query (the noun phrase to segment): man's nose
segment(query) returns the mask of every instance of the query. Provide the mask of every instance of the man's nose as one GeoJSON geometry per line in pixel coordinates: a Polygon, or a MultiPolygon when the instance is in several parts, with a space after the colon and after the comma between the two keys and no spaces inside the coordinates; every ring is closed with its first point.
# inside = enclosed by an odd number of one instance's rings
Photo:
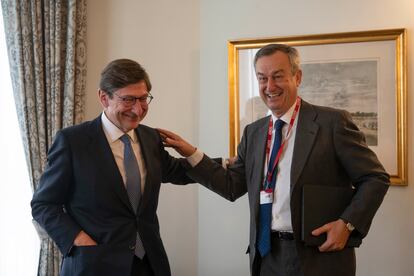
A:
{"type": "Polygon", "coordinates": [[[277,86],[277,85],[276,81],[272,78],[268,78],[266,86],[267,86],[267,90],[271,90],[270,91],[274,90],[277,86]]]}
{"type": "Polygon", "coordinates": [[[137,100],[132,107],[132,111],[136,112],[137,114],[141,114],[143,112],[143,108],[141,102],[138,100],[137,100]]]}

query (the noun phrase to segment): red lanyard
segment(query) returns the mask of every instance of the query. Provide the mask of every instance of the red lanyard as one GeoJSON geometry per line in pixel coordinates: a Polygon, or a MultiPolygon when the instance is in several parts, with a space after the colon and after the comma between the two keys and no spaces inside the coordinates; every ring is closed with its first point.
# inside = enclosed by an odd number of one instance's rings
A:
{"type": "MultiPolygon", "coordinates": [[[[292,116],[290,120],[289,127],[286,135],[286,139],[284,139],[280,147],[276,157],[273,163],[271,166],[272,169],[267,171],[266,178],[266,180],[263,185],[264,185],[264,189],[267,189],[271,182],[272,177],[274,173],[282,152],[285,145],[286,140],[288,139],[291,133],[291,131],[301,104],[301,98],[297,96],[296,103],[292,116]]],[[[266,164],[268,164],[268,169],[269,167],[269,160],[271,143],[272,137],[273,125],[273,121],[272,116],[269,121],[268,132],[267,136],[266,157],[266,164]]]]}

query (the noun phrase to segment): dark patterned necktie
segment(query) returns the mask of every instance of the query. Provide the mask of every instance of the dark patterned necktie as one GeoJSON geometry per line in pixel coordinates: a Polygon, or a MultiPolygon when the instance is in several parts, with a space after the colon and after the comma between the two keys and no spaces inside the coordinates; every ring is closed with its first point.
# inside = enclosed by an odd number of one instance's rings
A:
{"type": "MultiPolygon", "coordinates": [[[[124,144],[124,160],[123,160],[126,178],[126,188],[129,199],[133,210],[137,213],[138,208],[141,197],[141,177],[137,161],[131,145],[130,139],[128,135],[124,134],[120,139],[124,144]]],[[[137,235],[135,247],[135,255],[142,259],[145,253],[141,239],[137,231],[137,235]]]]}
{"type": "MultiPolygon", "coordinates": [[[[271,231],[272,209],[272,203],[265,204],[260,204],[259,221],[259,230],[257,240],[257,247],[259,252],[262,257],[266,256],[270,252],[271,246],[271,231]]],[[[275,123],[275,137],[272,151],[268,166],[268,171],[272,169],[272,166],[279,150],[281,145],[282,139],[282,129],[285,123],[285,122],[279,119],[275,123]]],[[[271,180],[269,187],[274,190],[276,182],[277,168],[276,167],[271,180]]]]}

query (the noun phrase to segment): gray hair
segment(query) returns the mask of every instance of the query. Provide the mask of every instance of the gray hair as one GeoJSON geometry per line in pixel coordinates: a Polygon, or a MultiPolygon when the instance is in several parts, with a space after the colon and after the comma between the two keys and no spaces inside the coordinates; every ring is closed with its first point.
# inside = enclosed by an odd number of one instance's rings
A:
{"type": "Polygon", "coordinates": [[[259,49],[259,50],[256,54],[254,60],[254,66],[256,69],[256,64],[259,58],[263,57],[264,56],[269,56],[273,54],[278,51],[280,51],[287,54],[288,56],[291,67],[291,71],[293,75],[294,74],[300,69],[300,58],[298,50],[296,48],[283,44],[269,44],[259,49]]]}

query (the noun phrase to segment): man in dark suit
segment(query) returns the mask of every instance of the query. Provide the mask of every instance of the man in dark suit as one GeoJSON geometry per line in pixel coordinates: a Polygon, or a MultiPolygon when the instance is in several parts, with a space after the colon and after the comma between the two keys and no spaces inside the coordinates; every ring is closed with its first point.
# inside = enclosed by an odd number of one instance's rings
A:
{"type": "MultiPolygon", "coordinates": [[[[389,185],[389,177],[375,155],[366,145],[364,136],[352,121],[348,112],[331,108],[312,105],[300,99],[297,92],[302,76],[299,61],[299,54],[295,48],[280,44],[272,44],[264,47],[257,52],[254,63],[261,98],[270,110],[272,115],[254,122],[246,127],[239,145],[237,158],[227,169],[205,156],[188,174],[191,178],[232,201],[248,192],[250,211],[250,236],[249,245],[251,274],[263,276],[341,275],[346,276],[355,275],[355,253],[354,248],[344,246],[351,234],[361,238],[366,236],[374,216],[381,203],[389,185]],[[316,236],[326,234],[327,238],[323,244],[318,247],[307,246],[301,241],[302,211],[302,190],[305,185],[318,185],[328,187],[355,187],[355,193],[350,203],[338,218],[314,230],[312,234],[316,236]]],[[[172,132],[161,130],[165,145],[173,147],[181,154],[191,154],[193,147],[172,132]]]]}
{"type": "Polygon", "coordinates": [[[133,275],[137,276],[150,275],[167,276],[171,274],[167,257],[160,235],[158,219],[156,213],[161,183],[169,182],[179,184],[194,182],[186,176],[186,159],[174,159],[164,149],[159,132],[141,123],[148,111],[148,106],[153,97],[150,93],[151,85],[148,75],[142,67],[133,60],[121,59],[110,62],[102,72],[98,93],[104,112],[98,117],[91,121],[59,131],[49,152],[47,166],[41,178],[39,188],[34,194],[31,204],[33,217],[47,232],[56,243],[64,256],[60,275],[122,276],[133,275]]]}

